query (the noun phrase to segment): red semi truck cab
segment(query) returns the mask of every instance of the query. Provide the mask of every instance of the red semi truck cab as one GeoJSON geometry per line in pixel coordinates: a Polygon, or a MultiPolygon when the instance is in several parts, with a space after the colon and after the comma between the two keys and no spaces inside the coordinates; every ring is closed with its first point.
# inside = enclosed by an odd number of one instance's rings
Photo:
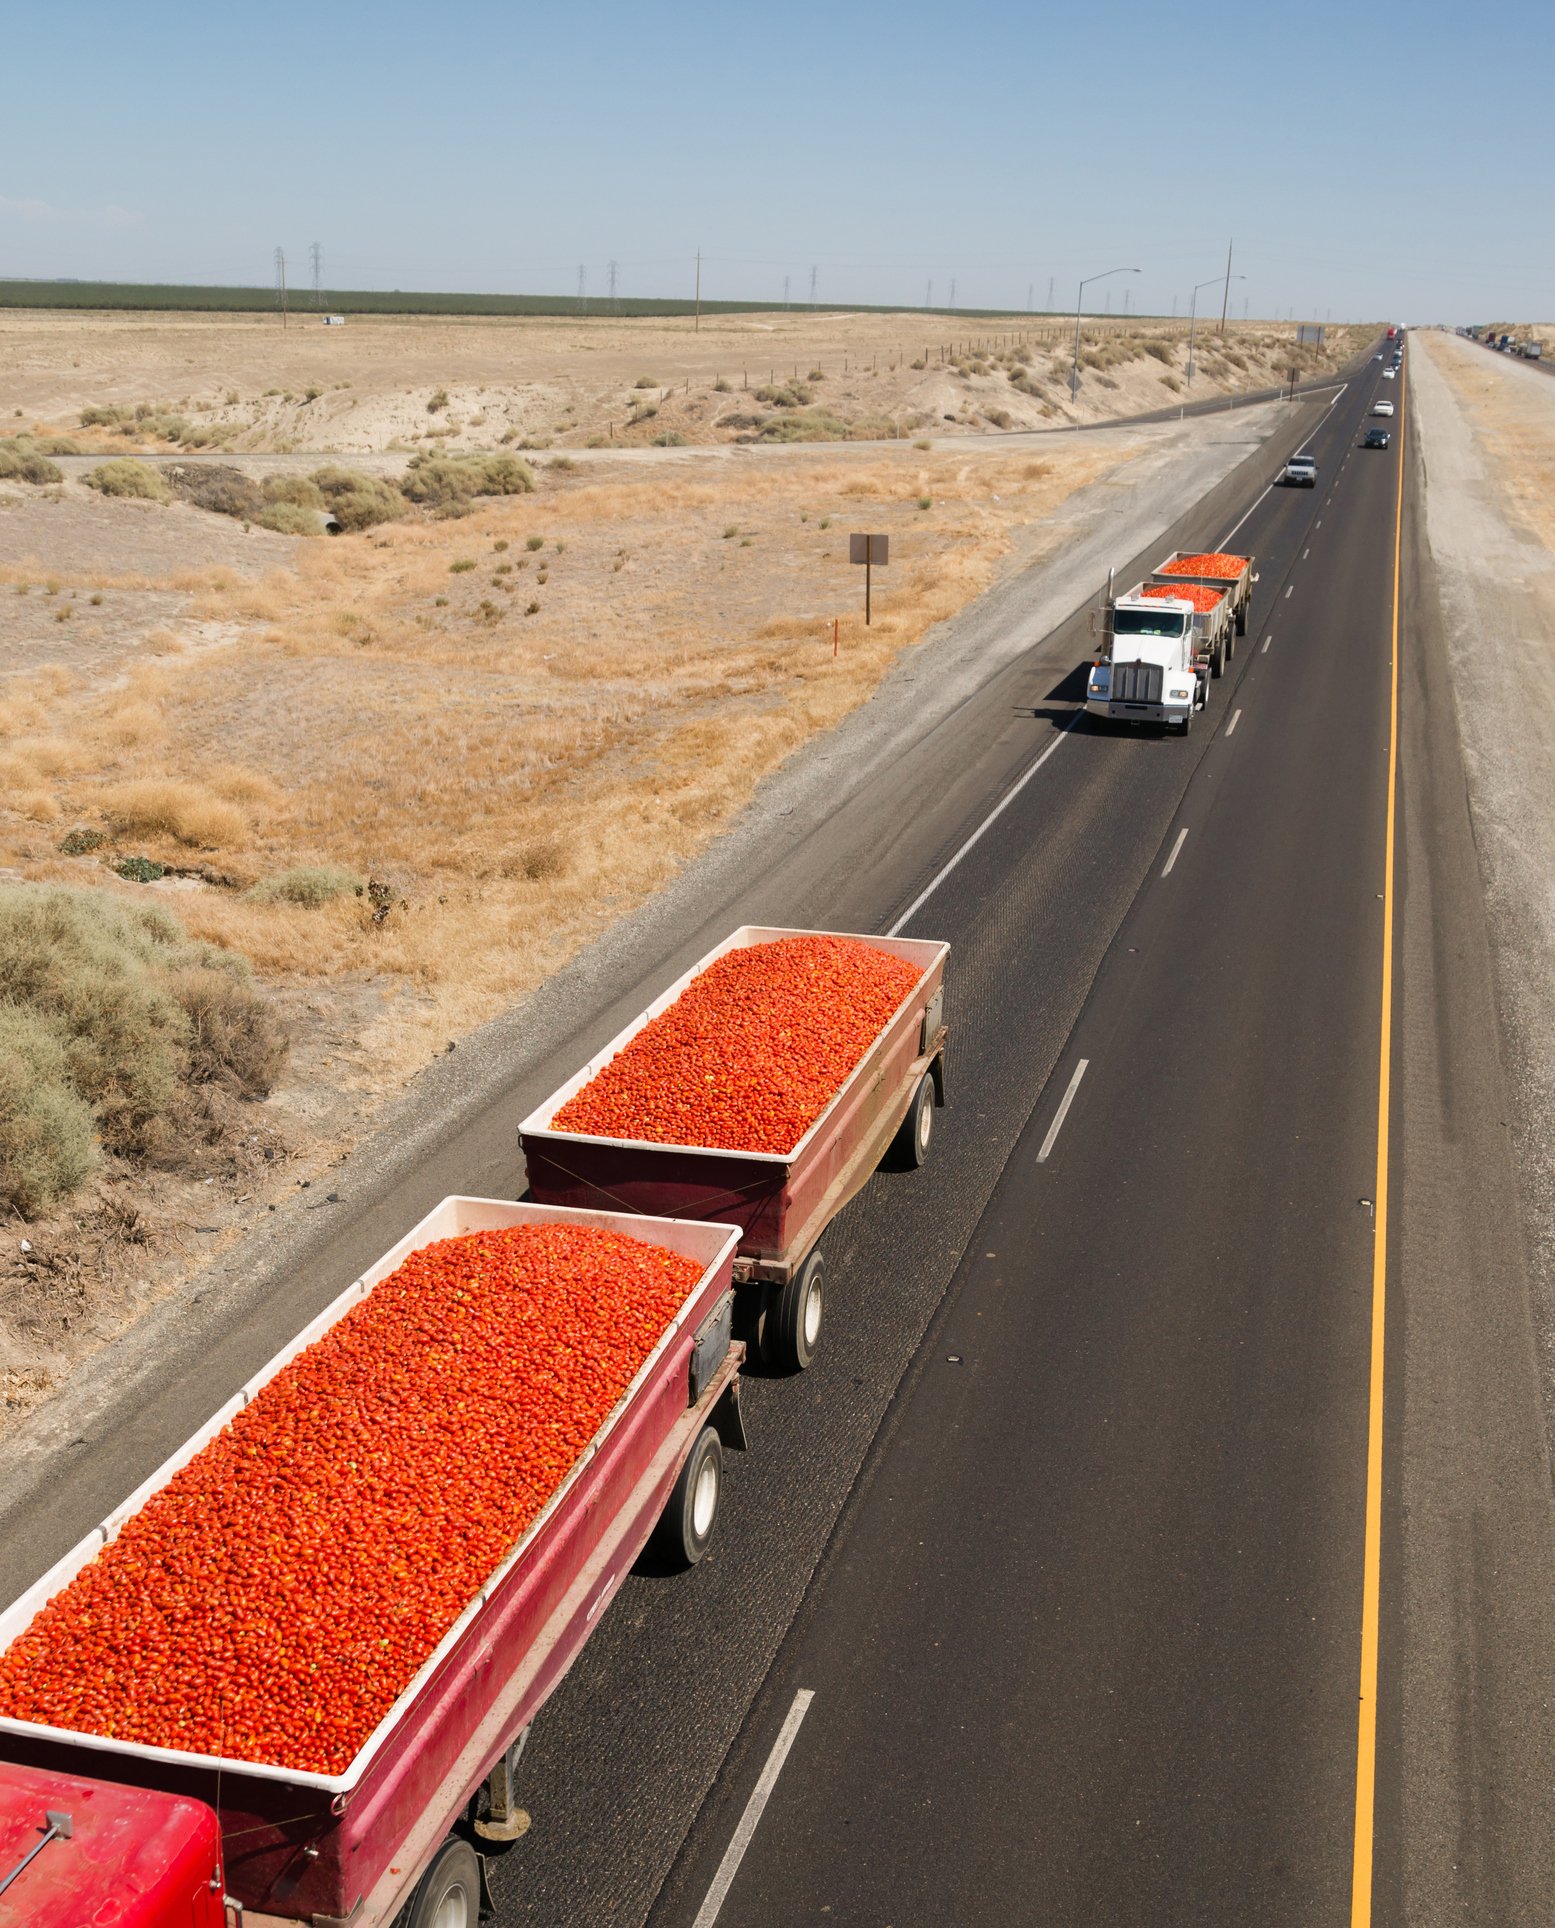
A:
{"type": "Polygon", "coordinates": [[[0,1928],[225,1928],[241,1914],[225,1904],[220,1832],[215,1812],[197,1800],[0,1762],[0,1928]]]}

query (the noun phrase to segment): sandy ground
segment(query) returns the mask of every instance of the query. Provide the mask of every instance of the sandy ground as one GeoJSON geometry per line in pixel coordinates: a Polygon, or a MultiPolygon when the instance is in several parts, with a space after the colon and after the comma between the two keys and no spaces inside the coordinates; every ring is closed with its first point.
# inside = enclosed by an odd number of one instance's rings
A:
{"type": "Polygon", "coordinates": [[[1448,334],[1418,331],[1411,336],[1410,395],[1426,471],[1427,534],[1440,580],[1476,841],[1485,882],[1498,989],[1517,1111],[1517,1139],[1538,1298],[1547,1415],[1555,1418],[1555,936],[1555,378],[1448,334]]]}
{"type": "Polygon", "coordinates": [[[1186,384],[1187,324],[1087,320],[1079,403],[1068,396],[1072,325],[1019,316],[960,324],[942,315],[856,315],[798,311],[690,318],[476,319],[353,317],[343,329],[262,316],[73,314],[0,309],[0,424],[74,436],[90,449],[157,446],[144,435],[81,429],[81,411],[96,406],[156,409],[237,450],[349,452],[416,448],[646,446],[669,434],[697,444],[752,437],[772,418],[827,415],[858,439],[923,432],[947,435],[1105,419],[1281,382],[1294,365],[1306,376],[1341,365],[1371,330],[1333,328],[1323,349],[1296,349],[1290,325],[1231,324],[1225,337],[1198,330],[1192,388],[1186,384]],[[791,399],[762,401],[760,390],[780,390],[791,399]]]}

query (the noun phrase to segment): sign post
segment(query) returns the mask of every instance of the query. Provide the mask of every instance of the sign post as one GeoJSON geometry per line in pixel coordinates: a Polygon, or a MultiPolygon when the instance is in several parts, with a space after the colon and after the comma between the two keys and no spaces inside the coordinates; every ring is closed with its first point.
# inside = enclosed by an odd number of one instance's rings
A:
{"type": "Polygon", "coordinates": [[[852,533],[850,537],[850,564],[865,566],[866,573],[866,596],[865,617],[867,627],[871,621],[872,567],[887,566],[889,561],[889,536],[882,534],[852,533]]]}

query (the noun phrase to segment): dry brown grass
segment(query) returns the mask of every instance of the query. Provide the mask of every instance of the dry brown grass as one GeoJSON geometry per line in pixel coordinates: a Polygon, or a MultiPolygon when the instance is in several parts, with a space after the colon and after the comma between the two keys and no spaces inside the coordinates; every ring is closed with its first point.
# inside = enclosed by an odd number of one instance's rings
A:
{"type": "Polygon", "coordinates": [[[1487,453],[1505,502],[1525,529],[1550,552],[1555,554],[1555,380],[1453,335],[1418,332],[1412,338],[1415,352],[1428,353],[1452,385],[1487,453]]]}
{"type": "Polygon", "coordinates": [[[1012,544],[1077,487],[1123,458],[1120,443],[1093,443],[1052,456],[859,448],[735,463],[713,456],[648,472],[605,469],[550,477],[542,494],[481,502],[463,521],[414,523],[301,548],[295,569],[251,583],[223,570],[187,576],[193,632],[225,641],[140,662],[99,689],[57,674],[9,689],[0,716],[0,772],[33,813],[0,818],[0,852],[30,877],[103,877],[102,860],[125,848],[186,868],[200,852],[216,885],[183,888],[176,909],[191,933],[239,949],[272,981],[398,981],[417,993],[363,1043],[385,1083],[532,987],[606,925],[663,883],[736,815],[766,771],[866,698],[893,661],[989,582],[1012,544]],[[249,887],[309,863],[338,865],[378,883],[388,914],[350,893],[313,905],[246,894],[249,887]],[[845,533],[863,525],[894,532],[899,560],[876,586],[874,625],[863,628],[845,533]],[[38,844],[37,826],[51,806],[72,824],[105,826],[119,843],[70,862],[38,844]],[[449,561],[472,558],[477,568],[451,577],[449,561]],[[733,519],[749,546],[721,539],[733,519]],[[832,616],[840,616],[840,653],[832,658],[832,616]]]}

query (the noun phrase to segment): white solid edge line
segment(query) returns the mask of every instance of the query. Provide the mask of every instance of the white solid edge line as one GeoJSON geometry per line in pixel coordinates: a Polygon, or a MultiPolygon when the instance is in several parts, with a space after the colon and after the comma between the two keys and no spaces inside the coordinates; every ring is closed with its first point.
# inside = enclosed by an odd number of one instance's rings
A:
{"type": "Polygon", "coordinates": [[[1042,767],[1076,725],[1085,711],[1077,710],[1063,729],[1014,784],[988,815],[962,844],[948,861],[885,933],[888,938],[896,936],[933,894],[1042,767]]]}
{"type": "Polygon", "coordinates": [[[1037,1163],[1046,1162],[1055,1144],[1090,1060],[1082,1058],[1078,1062],[1051,1124],[1038,1152],[1037,1163]]]}
{"type": "MultiPolygon", "coordinates": [[[[1271,482],[1234,526],[1216,545],[1217,550],[1223,550],[1270,493],[1275,485],[1271,482]]],[[[1331,410],[1342,397],[1348,385],[1346,382],[1339,387],[1329,404],[1331,410]]]]}
{"type": "Polygon", "coordinates": [[[1179,832],[1171,851],[1161,873],[1163,879],[1170,875],[1188,835],[1188,827],[1184,826],[1179,832]]]}
{"type": "Polygon", "coordinates": [[[713,1928],[722,1907],[814,1695],[813,1690],[799,1689],[795,1697],[693,1924],[693,1928],[713,1928]]]}
{"type": "Polygon", "coordinates": [[[1243,711],[1239,708],[1234,713],[1227,725],[1224,734],[1228,738],[1234,733],[1243,711]]]}

